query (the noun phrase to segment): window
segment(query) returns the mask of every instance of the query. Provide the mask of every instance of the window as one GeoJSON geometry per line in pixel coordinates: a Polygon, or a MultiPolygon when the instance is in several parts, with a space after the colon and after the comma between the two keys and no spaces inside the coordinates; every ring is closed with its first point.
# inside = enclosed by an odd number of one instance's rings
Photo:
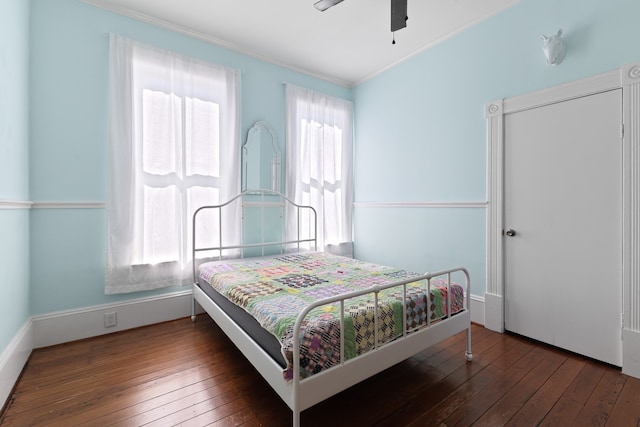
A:
{"type": "Polygon", "coordinates": [[[351,102],[290,85],[286,85],[287,129],[286,153],[287,161],[287,195],[298,203],[311,205],[316,209],[318,216],[318,238],[319,249],[345,255],[352,255],[352,215],[353,193],[352,186],[353,110],[351,102]]]}
{"type": "MultiPolygon", "coordinates": [[[[110,101],[109,184],[107,208],[107,260],[106,293],[130,292],[191,283],[191,219],[196,207],[215,204],[239,192],[239,133],[238,96],[239,74],[235,71],[147,46],[112,34],[110,49],[110,101]]],[[[227,230],[232,241],[239,237],[239,223],[230,217],[223,225],[227,230]]],[[[211,221],[214,225],[204,235],[214,238],[218,221],[211,221]]]]}

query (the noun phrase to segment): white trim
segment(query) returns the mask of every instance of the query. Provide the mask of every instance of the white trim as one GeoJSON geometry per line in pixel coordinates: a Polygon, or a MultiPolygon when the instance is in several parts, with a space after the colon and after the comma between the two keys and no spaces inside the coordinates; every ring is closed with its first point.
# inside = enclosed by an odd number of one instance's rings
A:
{"type": "Polygon", "coordinates": [[[623,300],[624,323],[625,327],[632,331],[640,331],[640,187],[640,64],[632,64],[621,68],[619,77],[623,86],[623,122],[625,127],[624,132],[623,157],[623,300]]]}
{"type": "Polygon", "coordinates": [[[566,101],[614,89],[619,88],[621,83],[619,70],[614,70],[609,72],[556,86],[531,93],[510,98],[503,101],[503,114],[509,114],[559,102],[566,101]]]}
{"type": "Polygon", "coordinates": [[[353,207],[378,208],[396,207],[409,208],[487,208],[489,202],[483,201],[466,201],[462,202],[354,202],[353,207]]]}
{"type": "Polygon", "coordinates": [[[129,329],[177,319],[190,316],[191,312],[192,290],[181,291],[145,298],[52,313],[33,317],[33,340],[34,348],[44,347],[129,329]],[[104,314],[111,312],[117,313],[117,326],[105,328],[104,323],[104,314]]]}
{"type": "Polygon", "coordinates": [[[39,202],[27,201],[22,201],[0,200],[0,210],[19,209],[103,209],[107,206],[105,202],[78,202],[56,201],[39,202]]]}
{"type": "Polygon", "coordinates": [[[473,294],[472,293],[470,297],[471,301],[471,322],[482,325],[485,325],[485,298],[473,294]]]}
{"type": "Polygon", "coordinates": [[[485,328],[502,333],[504,330],[504,305],[503,296],[489,293],[485,293],[484,309],[485,317],[485,328]]]}
{"type": "Polygon", "coordinates": [[[487,293],[502,295],[503,276],[502,263],[503,250],[502,246],[503,198],[502,186],[503,178],[503,155],[504,151],[503,132],[503,103],[501,99],[488,104],[486,108],[488,141],[487,148],[487,196],[489,201],[486,219],[486,237],[487,253],[486,286],[487,293]]]}
{"type": "Polygon", "coordinates": [[[103,202],[73,202],[53,201],[48,202],[33,202],[31,207],[34,209],[104,209],[107,205],[103,202]]]}
{"type": "Polygon", "coordinates": [[[640,378],[640,332],[626,329],[623,329],[623,362],[622,373],[636,378],[640,378]]]}
{"type": "Polygon", "coordinates": [[[10,397],[12,390],[20,375],[30,355],[33,348],[33,341],[32,322],[30,318],[18,332],[0,355],[0,409],[4,406],[10,397]]]}
{"type": "Polygon", "coordinates": [[[29,209],[33,206],[33,202],[27,201],[16,201],[4,200],[0,200],[0,210],[9,209],[29,209]]]}

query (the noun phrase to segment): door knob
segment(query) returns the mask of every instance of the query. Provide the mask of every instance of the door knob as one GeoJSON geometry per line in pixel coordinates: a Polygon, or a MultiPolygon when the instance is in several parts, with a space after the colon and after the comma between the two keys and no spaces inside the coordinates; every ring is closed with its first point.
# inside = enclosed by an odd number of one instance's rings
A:
{"type": "Polygon", "coordinates": [[[515,236],[516,235],[516,231],[512,229],[508,229],[507,231],[506,229],[505,235],[511,237],[515,236]]]}

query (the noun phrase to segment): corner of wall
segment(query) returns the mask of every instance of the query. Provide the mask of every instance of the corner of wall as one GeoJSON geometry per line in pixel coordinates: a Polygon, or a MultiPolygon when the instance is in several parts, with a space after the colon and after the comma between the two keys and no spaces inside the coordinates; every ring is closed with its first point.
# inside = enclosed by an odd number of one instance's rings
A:
{"type": "Polygon", "coordinates": [[[5,349],[0,355],[0,408],[4,407],[6,403],[9,402],[14,385],[17,381],[33,349],[33,331],[31,318],[23,326],[5,349]]]}

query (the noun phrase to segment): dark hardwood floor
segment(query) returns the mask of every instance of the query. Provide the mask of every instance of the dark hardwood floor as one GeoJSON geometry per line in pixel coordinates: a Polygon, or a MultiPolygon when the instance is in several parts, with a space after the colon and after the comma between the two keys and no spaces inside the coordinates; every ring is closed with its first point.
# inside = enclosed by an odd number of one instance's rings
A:
{"type": "MultiPolygon", "coordinates": [[[[209,318],[203,314],[195,323],[184,319],[34,351],[0,420],[2,426],[109,426],[169,426],[173,425],[194,426],[287,426],[291,424],[291,412],[209,318]]],[[[302,426],[430,426],[640,426],[640,380],[623,375],[617,369],[515,336],[495,333],[473,325],[473,362],[467,363],[464,356],[465,335],[459,334],[303,412],[302,426]]]]}

